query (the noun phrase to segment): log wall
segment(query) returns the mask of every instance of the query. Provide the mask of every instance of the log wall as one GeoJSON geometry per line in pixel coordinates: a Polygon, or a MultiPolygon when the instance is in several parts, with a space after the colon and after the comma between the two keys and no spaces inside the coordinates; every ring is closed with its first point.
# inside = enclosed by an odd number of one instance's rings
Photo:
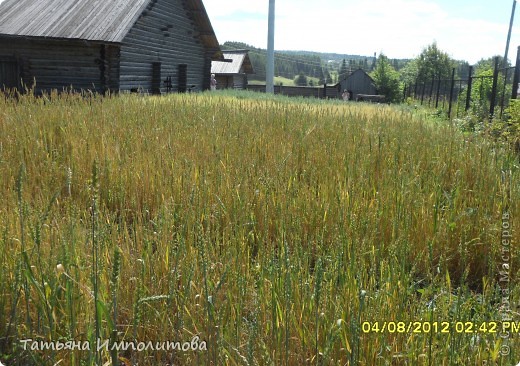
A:
{"type": "Polygon", "coordinates": [[[146,91],[152,91],[152,63],[160,63],[161,92],[166,92],[165,78],[171,77],[173,91],[178,91],[178,72],[180,63],[187,65],[187,87],[196,90],[203,90],[209,86],[210,70],[208,66],[211,62],[204,46],[197,37],[197,29],[195,23],[190,17],[181,0],[157,0],[149,5],[124,39],[121,48],[120,68],[121,72],[120,83],[120,90],[130,90],[136,88],[146,91]]]}
{"type": "Polygon", "coordinates": [[[77,40],[65,40],[13,37],[1,37],[0,42],[0,60],[16,60],[19,74],[17,78],[23,86],[30,87],[34,86],[36,93],[56,89],[60,91],[65,89],[84,90],[90,90],[98,92],[102,92],[108,89],[118,90],[118,55],[119,51],[117,46],[77,40]]]}

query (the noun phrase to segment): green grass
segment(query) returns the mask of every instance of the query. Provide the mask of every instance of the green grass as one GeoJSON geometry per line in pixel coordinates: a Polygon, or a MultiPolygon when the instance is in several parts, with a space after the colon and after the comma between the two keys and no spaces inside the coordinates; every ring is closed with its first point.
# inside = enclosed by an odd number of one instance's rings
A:
{"type": "MultiPolygon", "coordinates": [[[[278,76],[274,78],[274,85],[278,85],[282,84],[284,86],[295,86],[294,81],[294,80],[279,76],[278,76]]],[[[248,83],[252,85],[265,85],[265,80],[256,80],[250,79],[252,80],[248,80],[248,83]]]]}
{"type": "MultiPolygon", "coordinates": [[[[279,76],[274,77],[274,85],[291,86],[296,86],[294,82],[294,79],[291,79],[279,76]]],[[[248,83],[252,85],[265,85],[265,80],[256,80],[250,79],[252,80],[248,80],[248,83]]],[[[319,78],[307,77],[308,82],[312,81],[314,82],[314,86],[319,86],[319,78]]]]}
{"type": "Polygon", "coordinates": [[[513,364],[520,360],[518,333],[505,340],[497,333],[471,334],[457,333],[454,323],[449,333],[433,332],[366,332],[366,321],[466,322],[501,321],[503,312],[501,232],[505,222],[513,228],[508,299],[516,322],[520,292],[517,281],[520,184],[517,158],[512,152],[479,138],[461,134],[449,124],[427,120],[407,108],[272,97],[263,94],[222,92],[158,97],[121,96],[104,98],[70,95],[0,99],[0,293],[0,360],[8,365],[93,365],[98,356],[101,365],[119,358],[141,364],[216,365],[448,365],[513,364]],[[163,351],[23,350],[20,339],[95,341],[97,332],[103,341],[190,341],[196,334],[208,344],[206,352],[163,351]],[[500,356],[501,346],[510,346],[510,356],[500,356]]]}

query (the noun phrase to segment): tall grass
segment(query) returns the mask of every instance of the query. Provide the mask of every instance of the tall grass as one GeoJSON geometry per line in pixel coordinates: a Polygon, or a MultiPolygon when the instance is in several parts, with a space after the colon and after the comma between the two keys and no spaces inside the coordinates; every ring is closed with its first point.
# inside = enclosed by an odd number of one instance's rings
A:
{"type": "MultiPolygon", "coordinates": [[[[519,288],[515,281],[518,264],[519,197],[518,161],[512,152],[475,137],[463,135],[449,125],[427,120],[409,110],[385,106],[274,98],[262,95],[214,93],[160,97],[119,96],[106,98],[68,94],[0,100],[0,258],[2,269],[0,309],[0,360],[10,365],[89,365],[121,362],[145,364],[274,365],[327,364],[376,365],[511,364],[520,358],[518,334],[507,340],[497,334],[472,334],[429,332],[364,332],[364,321],[501,321],[500,279],[502,212],[506,202],[513,230],[510,293],[510,304],[519,303],[519,288]],[[207,342],[207,351],[121,350],[24,350],[20,340],[81,341],[191,341],[194,335],[207,342]],[[510,355],[500,355],[500,346],[510,345],[510,355]],[[501,172],[510,172],[507,193],[501,172]]],[[[515,308],[510,314],[518,322],[515,308]]]]}

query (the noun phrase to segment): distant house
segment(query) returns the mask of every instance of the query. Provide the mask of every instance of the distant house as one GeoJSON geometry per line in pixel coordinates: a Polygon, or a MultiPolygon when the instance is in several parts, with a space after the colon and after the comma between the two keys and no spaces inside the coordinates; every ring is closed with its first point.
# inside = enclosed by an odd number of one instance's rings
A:
{"type": "Polygon", "coordinates": [[[342,80],[339,81],[338,85],[338,89],[340,93],[346,90],[350,92],[352,100],[357,100],[363,98],[363,97],[358,98],[359,95],[376,95],[377,91],[374,80],[362,69],[358,69],[353,72],[348,76],[342,80]]]}
{"type": "Polygon", "coordinates": [[[217,81],[217,88],[220,89],[226,88],[245,89],[248,83],[247,78],[247,74],[253,74],[254,72],[247,50],[235,50],[231,51],[223,51],[224,61],[213,61],[212,64],[211,73],[214,74],[217,81]]]}
{"type": "Polygon", "coordinates": [[[222,59],[220,47],[205,9],[202,0],[6,0],[0,3],[0,87],[19,87],[21,83],[31,86],[34,80],[36,92],[67,88],[92,90],[97,92],[142,90],[156,94],[167,91],[183,92],[191,88],[200,90],[209,89],[211,60],[222,59]]]}

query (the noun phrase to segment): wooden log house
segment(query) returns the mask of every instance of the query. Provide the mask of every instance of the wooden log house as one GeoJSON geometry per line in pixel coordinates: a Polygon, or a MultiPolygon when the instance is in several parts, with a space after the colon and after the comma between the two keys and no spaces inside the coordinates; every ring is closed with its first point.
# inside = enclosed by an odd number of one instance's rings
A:
{"type": "Polygon", "coordinates": [[[223,51],[224,61],[213,61],[212,66],[211,73],[214,74],[217,82],[217,89],[225,89],[229,88],[234,89],[246,89],[247,85],[248,85],[247,74],[253,74],[254,70],[247,50],[228,50],[223,51]]]}
{"type": "Polygon", "coordinates": [[[378,94],[374,81],[365,71],[361,69],[357,69],[337,84],[339,96],[345,90],[349,91],[351,95],[351,100],[368,100],[367,97],[369,95],[373,96],[378,94]],[[358,95],[362,95],[362,97],[358,97],[358,95]]]}
{"type": "Polygon", "coordinates": [[[199,90],[209,89],[210,72],[212,60],[223,60],[222,53],[208,16],[201,0],[4,0],[0,5],[0,88],[31,87],[38,93],[55,89],[91,90],[99,93],[140,90],[156,94],[169,91],[185,92],[192,89],[199,90]]]}

